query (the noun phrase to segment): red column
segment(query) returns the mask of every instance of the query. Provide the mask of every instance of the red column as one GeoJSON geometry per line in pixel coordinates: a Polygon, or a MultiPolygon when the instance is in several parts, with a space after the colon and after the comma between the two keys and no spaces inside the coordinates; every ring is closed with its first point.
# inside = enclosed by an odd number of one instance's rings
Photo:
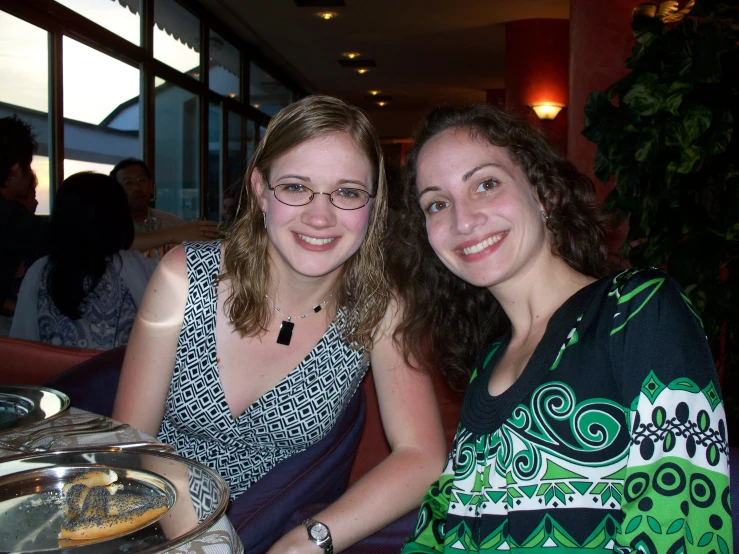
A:
{"type": "Polygon", "coordinates": [[[567,110],[563,109],[553,121],[540,121],[529,106],[539,102],[551,102],[568,105],[569,31],[569,21],[564,19],[530,19],[506,23],[506,41],[505,102],[506,108],[526,115],[528,119],[541,125],[552,135],[553,141],[563,152],[567,152],[567,110]]]}
{"type": "MultiPolygon", "coordinates": [[[[578,168],[596,183],[599,201],[603,200],[613,186],[612,182],[605,187],[593,174],[596,145],[584,138],[581,133],[584,127],[584,108],[589,93],[598,90],[604,90],[628,73],[624,65],[635,42],[630,28],[633,8],[642,0],[571,0],[570,19],[570,41],[568,121],[568,155],[578,168]]],[[[628,229],[624,226],[609,235],[609,247],[612,252],[616,252],[625,238],[628,229]]]]}

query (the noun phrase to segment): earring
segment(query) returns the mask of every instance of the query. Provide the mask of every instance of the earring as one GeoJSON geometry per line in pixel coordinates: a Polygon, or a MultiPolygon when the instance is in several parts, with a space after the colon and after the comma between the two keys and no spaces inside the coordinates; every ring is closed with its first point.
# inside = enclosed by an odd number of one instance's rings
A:
{"type": "Polygon", "coordinates": [[[543,210],[540,212],[544,220],[548,220],[549,218],[549,217],[543,210]]]}
{"type": "Polygon", "coordinates": [[[266,212],[263,212],[263,217],[264,227],[266,230],[267,226],[267,221],[266,212]]]}

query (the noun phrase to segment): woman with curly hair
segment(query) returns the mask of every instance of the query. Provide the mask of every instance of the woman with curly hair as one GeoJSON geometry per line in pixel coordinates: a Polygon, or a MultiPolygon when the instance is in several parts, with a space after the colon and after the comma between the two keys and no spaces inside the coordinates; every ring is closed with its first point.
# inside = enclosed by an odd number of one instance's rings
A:
{"type": "MultiPolygon", "coordinates": [[[[271,553],[341,551],[414,508],[443,465],[444,440],[430,376],[409,369],[392,340],[399,309],[392,301],[384,269],[382,248],[387,212],[387,195],[382,152],[376,132],[364,112],[337,99],[313,95],[284,108],[271,121],[248,166],[236,221],[225,241],[184,244],[168,253],[156,270],[139,311],[125,359],[113,417],[145,431],[174,446],[178,453],[216,468],[228,482],[233,502],[229,516],[238,519],[242,495],[282,461],[282,466],[328,434],[352,398],[371,362],[391,455],[332,504],[288,532],[269,549],[271,553]]],[[[320,501],[316,490],[302,504],[320,501]]]]}
{"type": "Polygon", "coordinates": [[[610,276],[603,224],[598,214],[593,184],[545,141],[539,131],[518,118],[488,105],[441,108],[432,111],[418,128],[406,160],[405,209],[394,231],[395,243],[389,260],[392,279],[405,303],[404,319],[397,328],[398,340],[422,364],[435,363],[454,385],[469,381],[452,450],[441,478],[429,490],[404,553],[455,552],[612,550],[618,552],[728,552],[732,539],[729,500],[726,424],[716,374],[701,322],[687,297],[669,276],[660,270],[629,270],[610,276]]]}

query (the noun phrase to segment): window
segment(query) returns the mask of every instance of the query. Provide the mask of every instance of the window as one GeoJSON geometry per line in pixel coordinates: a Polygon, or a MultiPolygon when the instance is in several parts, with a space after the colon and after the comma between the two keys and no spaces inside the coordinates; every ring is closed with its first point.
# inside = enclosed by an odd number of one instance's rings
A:
{"type": "Polygon", "coordinates": [[[154,57],[172,67],[195,78],[199,78],[200,64],[200,55],[198,46],[200,42],[200,22],[197,17],[173,0],[154,0],[154,57]]]}
{"type": "Polygon", "coordinates": [[[65,36],[63,42],[64,134],[65,155],[64,178],[79,171],[108,171],[124,157],[141,157],[141,147],[139,135],[139,93],[140,85],[139,70],[65,36]],[[95,68],[92,76],[90,68],[95,68]]]}
{"type": "Polygon", "coordinates": [[[281,83],[265,72],[258,66],[252,62],[250,65],[250,96],[249,101],[252,106],[271,116],[275,115],[279,110],[293,102],[293,96],[291,91],[281,83]]]}
{"type": "Polygon", "coordinates": [[[218,221],[221,217],[222,206],[221,201],[222,194],[221,179],[222,158],[221,137],[221,109],[219,105],[214,103],[210,103],[208,115],[208,148],[207,169],[208,181],[207,185],[208,189],[208,211],[207,216],[209,220],[218,221]]]}
{"type": "Polygon", "coordinates": [[[226,41],[211,29],[209,43],[209,88],[213,91],[236,100],[240,99],[241,78],[240,77],[240,56],[239,52],[233,45],[226,41]]]}
{"type": "Polygon", "coordinates": [[[155,173],[156,207],[176,215],[187,221],[200,218],[199,155],[198,145],[200,133],[198,111],[199,97],[165,80],[155,89],[155,173]]]}
{"type": "Polygon", "coordinates": [[[36,191],[38,203],[36,214],[45,215],[50,213],[50,176],[48,154],[49,150],[48,93],[48,33],[42,29],[6,13],[0,10],[0,65],[3,69],[3,74],[0,80],[0,118],[16,115],[33,127],[39,147],[38,154],[31,165],[39,181],[36,191]]]}
{"type": "Polygon", "coordinates": [[[90,0],[55,0],[63,5],[136,45],[140,46],[140,32],[139,0],[118,0],[114,1],[90,0]]]}

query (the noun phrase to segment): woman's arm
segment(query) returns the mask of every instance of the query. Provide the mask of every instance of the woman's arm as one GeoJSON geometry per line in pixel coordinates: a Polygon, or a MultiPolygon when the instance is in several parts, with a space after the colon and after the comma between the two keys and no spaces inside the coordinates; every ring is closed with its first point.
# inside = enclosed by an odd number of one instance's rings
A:
{"type": "MultiPolygon", "coordinates": [[[[379,530],[418,506],[430,484],[439,478],[446,458],[446,445],[431,376],[413,370],[406,365],[392,338],[393,331],[400,318],[397,305],[389,308],[371,355],[371,362],[384,430],[392,450],[389,456],[353,486],[334,503],[321,512],[313,515],[313,519],[324,523],[330,530],[335,552],[339,552],[379,530]]],[[[301,526],[292,530],[273,546],[269,553],[317,553],[322,551],[308,539],[306,529],[301,526]]]]}
{"type": "Polygon", "coordinates": [[[621,374],[624,405],[630,407],[631,440],[625,474],[621,507],[624,518],[616,537],[617,546],[652,553],[685,551],[693,553],[729,552],[733,537],[729,501],[728,445],[725,415],[714,364],[697,311],[676,283],[666,274],[658,270],[646,270],[639,272],[627,272],[615,291],[618,301],[618,312],[614,318],[611,334],[611,350],[615,368],[621,374]]]}
{"type": "Polygon", "coordinates": [[[174,249],[163,258],[149,282],[140,305],[127,348],[112,417],[117,420],[131,425],[153,436],[157,435],[163,416],[166,398],[173,372],[179,335],[182,326],[188,290],[188,284],[185,251],[181,246],[174,249]]]}
{"type": "Polygon", "coordinates": [[[21,284],[16,307],[9,335],[12,338],[17,338],[35,341],[40,341],[40,334],[38,324],[38,313],[37,309],[39,288],[44,269],[48,261],[48,257],[43,257],[35,262],[28,270],[25,275],[21,284]]]}
{"type": "Polygon", "coordinates": [[[178,244],[187,241],[203,241],[217,239],[219,235],[216,222],[205,220],[196,220],[177,227],[148,232],[140,232],[135,234],[134,241],[129,250],[144,251],[169,244],[178,244]]]}

